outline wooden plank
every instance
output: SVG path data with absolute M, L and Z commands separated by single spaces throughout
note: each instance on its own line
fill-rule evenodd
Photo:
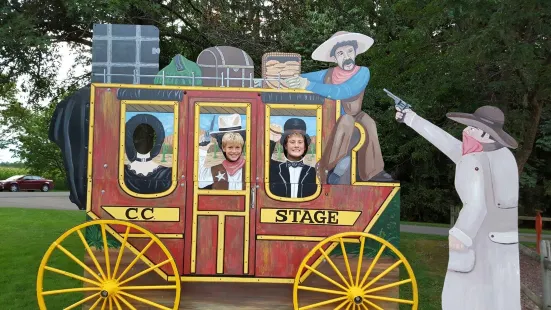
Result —
M 244 235 L 245 221 L 244 217 L 238 216 L 225 216 L 224 253 L 224 274 L 229 275 L 243 275 L 243 270 L 244 240 Z
M 218 221 L 218 216 L 198 216 L 197 243 L 196 272 L 199 275 L 212 275 L 216 274 L 217 251 Z

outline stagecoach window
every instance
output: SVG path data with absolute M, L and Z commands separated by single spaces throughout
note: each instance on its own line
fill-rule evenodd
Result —
M 119 182 L 124 190 L 131 195 L 138 197 L 146 197 L 151 198 L 164 196 L 170 193 L 174 188 L 176 161 L 176 148 L 174 144 L 177 139 L 176 117 L 177 105 L 170 102 L 153 104 L 124 102 L 122 106 L 121 121 L 125 125 L 121 137 L 121 147 L 124 151 L 124 156 L 121 163 L 122 170 L 120 174 L 123 178 Z
M 250 105 L 242 103 L 221 103 L 217 104 L 197 103 L 199 121 L 196 125 L 195 135 L 198 143 L 196 153 L 197 174 L 195 180 L 200 190 L 232 190 L 236 191 L 245 190 L 248 182 L 247 178 L 250 173 L 249 145 L 247 138 L 248 121 L 250 117 Z
M 314 199 L 319 195 L 321 187 L 316 176 L 315 166 L 321 155 L 321 106 L 313 105 L 267 104 L 266 109 L 266 139 L 265 178 L 266 190 L 269 196 L 275 199 L 300 202 Z

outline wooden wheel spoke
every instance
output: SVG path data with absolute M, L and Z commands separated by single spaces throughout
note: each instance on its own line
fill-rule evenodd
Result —
M 98 287 L 91 288 L 89 287 L 84 287 L 80 288 L 76 288 L 62 289 L 46 291 L 42 292 L 42 294 L 43 296 L 60 294 L 69 293 L 79 292 L 90 291 L 98 291 L 101 289 Z
M 306 270 L 302 275 L 300 278 L 300 283 L 304 282 L 306 279 L 307 278 L 310 276 L 311 272 L 310 270 Z M 328 247 L 327 252 L 327 253 L 331 253 L 336 247 L 338 243 L 336 242 L 332 242 L 332 244 Z M 317 268 L 321 263 L 322 261 L 321 257 L 320 257 L 311 265 L 313 268 Z
M 320 248 L 319 250 L 322 254 L 326 260 L 337 274 L 348 288 L 349 287 L 353 284 L 351 283 L 349 284 L 344 277 L 340 271 L 336 266 L 334 263 L 323 249 L 324 248 Z
M 362 287 L 365 282 L 375 266 L 378 260 L 382 254 L 386 247 L 383 243 L 377 254 L 371 263 L 370 266 L 366 272 L 361 282 L 361 283 L 357 286 Z
M 347 296 L 343 296 L 343 297 L 336 298 L 334 299 L 328 300 L 314 304 L 309 305 L 304 307 L 300 307 L 299 310 L 305 310 L 314 308 L 326 305 L 340 301 L 348 298 Z
M 360 286 L 359 285 L 361 270 L 363 255 L 364 248 L 365 242 L 365 237 L 360 237 L 360 244 L 361 242 L 359 255 L 358 262 L 356 276 L 356 286 Z
M 75 303 L 68 307 L 64 308 L 64 310 L 69 310 L 75 308 L 84 303 L 88 301 L 93 299 L 94 298 L 99 296 L 100 295 L 99 291 L 98 293 L 94 294 L 83 299 Z
M 93 271 L 80 260 L 77 258 L 60 244 L 56 244 L 56 247 L 62 251 L 64 253 L 70 258 L 82 267 L 89 273 L 93 276 L 100 282 L 104 281 L 99 277 L 99 275 L 98 277 L 94 271 Z
M 101 223 L 103 224 L 100 224 L 102 233 L 103 244 L 105 257 L 106 267 L 107 272 L 107 276 L 110 280 L 111 277 L 110 266 L 109 254 L 109 250 L 107 242 L 107 237 L 106 233 L 105 224 Z
M 389 297 L 372 295 L 364 295 L 365 298 L 380 300 L 385 301 L 400 303 L 407 304 L 414 304 L 414 301 L 410 300 L 401 299 L 397 298 L 393 298 Z
M 328 277 L 315 269 L 307 265 L 304 267 L 313 272 L 324 279 L 340 288 L 344 291 L 347 291 L 347 288 L 346 288 L 340 284 L 333 280 Z
M 111 297 L 115 304 L 117 308 L 117 310 L 122 310 L 122 308 L 116 297 L 116 295 L 115 295 Z
M 119 295 L 116 295 L 116 298 L 120 299 L 122 302 L 132 310 L 137 310 L 136 308 L 129 303 L 126 299 Z
M 118 270 L 122 257 L 124 250 L 126 246 L 127 241 L 130 230 L 130 226 L 128 226 L 125 233 L 119 252 L 113 272 L 113 278 L 116 278 L 116 274 Z
M 332 294 L 339 295 L 347 295 L 347 292 L 342 291 L 338 291 L 325 289 L 318 288 L 305 286 L 298 286 L 298 290 L 299 289 L 316 292 Z
M 353 303 L 350 302 L 347 307 L 346 310 L 349 310 L 352 306 L 353 308 Z
M 55 268 L 47 266 L 45 266 L 44 269 L 50 271 L 69 277 L 86 282 L 90 284 L 98 286 L 98 287 L 102 285 L 100 283 L 87 278 L 65 271 Z
M 384 309 L 370 301 L 364 298 L 363 302 L 367 303 L 369 305 L 377 310 L 384 310 Z
M 354 283 L 350 267 L 343 240 L 342 238 L 339 238 L 339 240 L 341 247 L 344 259 L 347 272 L 349 276 L 350 282 L 352 284 Z
M 93 261 L 96 267 L 104 280 L 106 279 L 106 276 L 98 261 L 93 253 L 93 252 L 86 241 L 84 236 L 81 231 L 82 230 L 77 230 L 77 233 L 87 252 L 90 257 Z
M 367 306 L 363 303 L 362 302 L 361 306 L 363 309 L 368 310 L 369 310 Z
M 158 290 L 171 289 L 175 289 L 178 287 L 175 285 L 158 285 L 156 286 L 127 286 L 121 287 L 118 289 L 127 291 L 128 290 Z
M 335 308 L 335 310 L 339 310 L 348 304 L 349 304 L 350 301 L 347 299 L 344 300 L 344 301 Z
M 120 280 L 134 265 L 140 258 L 151 246 L 154 242 L 153 238 L 136 257 L 126 268 L 117 279 L 117 281 L 121 281 Z
M 107 299 L 104 299 L 101 310 L 105 310 L 105 308 L 107 304 Z
M 119 286 L 121 286 L 153 270 L 167 264 L 168 263 L 172 261 L 170 258 L 156 265 L 152 266 L 145 270 L 140 272 L 133 276 L 119 283 Z
M 123 291 L 119 291 L 119 294 L 121 294 L 128 297 L 141 302 L 155 307 L 159 309 L 167 310 L 171 310 L 171 309 L 164 306 L 156 303 L 139 297 L 125 292 Z
M 109 310 L 113 310 L 113 306 L 112 297 L 111 296 L 107 299 L 109 299 Z
M 91 306 L 90 310 L 92 310 L 96 308 L 96 306 L 98 306 L 102 299 L 103 298 L 99 297 L 98 298 L 95 303 Z
M 393 287 L 408 283 L 412 282 L 411 278 L 397 282 L 394 282 L 389 284 L 373 288 L 365 292 L 365 294 L 367 294 L 382 290 Z
M 374 283 L 378 281 L 379 279 L 383 277 L 395 268 L 402 263 L 402 260 L 398 260 L 398 261 L 389 267 L 384 271 L 378 275 L 378 276 L 373 279 L 366 285 L 362 288 L 364 291 Z

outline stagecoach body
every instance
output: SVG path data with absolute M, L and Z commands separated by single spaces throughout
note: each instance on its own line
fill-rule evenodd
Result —
M 359 179 L 357 152 L 368 138 L 361 126 L 356 125 L 349 150 L 350 166 L 337 184 L 321 178 L 315 170 L 336 123 L 343 112 L 340 100 L 332 100 L 304 90 L 286 89 L 280 74 L 274 79 L 271 64 L 288 64 L 285 72 L 300 71 L 300 55 L 291 53 L 267 53 L 263 59 L 263 80 L 253 79 L 251 59 L 245 52 L 231 47 L 210 47 L 202 57 L 201 69 L 179 54 L 155 76 L 139 73 L 157 71 L 158 35 L 155 27 L 128 25 L 95 25 L 91 83 L 59 104 L 52 119 L 49 136 L 61 149 L 69 184 L 71 201 L 87 214 L 87 221 L 62 235 L 47 251 L 40 266 L 37 282 L 37 296 L 40 309 L 46 309 L 45 296 L 81 291 L 89 296 L 72 306 L 94 301 L 93 307 L 129 306 L 129 299 L 162 309 L 179 309 L 182 282 L 223 282 L 293 284 L 292 302 L 295 309 L 323 308 L 354 309 L 394 309 L 399 304 L 407 304 L 417 310 L 417 285 L 411 268 L 399 249 L 399 182 L 368 182 Z M 289 118 L 301 118 L 311 139 L 303 162 L 316 176 L 306 191 L 296 198 L 279 193 L 278 188 L 291 186 L 273 169 L 286 160 L 278 136 Z M 203 176 L 223 162 L 224 155 L 216 135 L 223 132 L 220 117 L 235 116 L 235 131 L 242 130 L 245 142 L 243 152 L 245 160 L 239 186 L 234 186 L 220 173 L 205 182 Z M 50 256 L 59 249 L 85 269 L 85 278 L 50 266 Z M 47 290 L 44 283 L 48 272 L 60 274 L 85 282 L 85 288 Z M 85 264 L 60 244 L 71 235 L 78 235 L 86 251 Z M 129 284 L 153 270 L 157 275 L 154 280 L 147 278 L 142 286 Z M 398 286 L 410 285 L 411 298 L 399 299 Z M 133 46 L 131 63 L 116 46 Z M 164 305 L 162 289 L 173 290 L 173 299 Z M 336 299 L 309 296 L 303 292 L 339 295 Z M 214 185 L 215 179 L 227 182 L 224 190 Z M 135 163 L 144 163 L 152 169 L 143 171 Z M 133 291 L 152 290 L 144 295 L 128 294 Z M 147 135 L 151 142 L 135 144 Z M 154 286 L 156 280 L 174 284 Z M 151 49 L 153 56 L 141 50 L 144 46 Z M 220 75 L 213 77 L 195 76 L 209 73 Z M 190 76 L 181 76 L 182 70 L 189 70 Z M 146 269 L 139 272 L 134 270 L 140 264 Z M 398 272 L 401 265 L 406 275 Z

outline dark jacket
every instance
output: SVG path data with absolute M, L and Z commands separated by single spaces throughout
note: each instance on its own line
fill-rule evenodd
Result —
M 270 190 L 275 196 L 291 198 L 291 189 L 289 168 L 286 166 L 286 162 L 279 162 L 271 159 L 276 144 L 274 141 L 270 141 L 270 169 L 269 176 Z M 308 197 L 314 194 L 317 188 L 316 179 L 316 173 L 315 168 L 307 165 L 305 165 L 302 169 L 300 174 L 297 198 Z

